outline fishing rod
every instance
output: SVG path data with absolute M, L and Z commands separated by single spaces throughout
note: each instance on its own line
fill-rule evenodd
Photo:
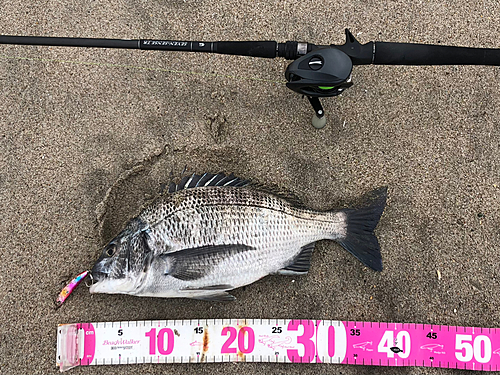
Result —
M 217 42 L 183 41 L 148 39 L 127 40 L 119 39 L 71 38 L 23 36 L 0 36 L 0 44 L 82 47 L 131 49 L 213 53 L 266 58 L 283 58 L 294 61 L 289 64 L 285 72 L 287 87 L 308 98 L 315 112 L 311 122 L 317 128 L 323 128 L 326 123 L 325 112 L 319 98 L 337 96 L 353 85 L 352 76 L 353 65 L 482 65 L 500 66 L 500 49 L 460 47 L 409 43 L 373 42 L 361 44 L 348 29 L 345 29 L 346 41 L 343 45 L 317 45 L 305 42 L 289 41 L 282 43 L 271 41 L 221 41 Z

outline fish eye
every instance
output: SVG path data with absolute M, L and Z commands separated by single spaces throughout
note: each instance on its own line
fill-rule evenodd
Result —
M 105 252 L 105 253 L 108 257 L 112 257 L 115 254 L 116 250 L 116 245 L 109 245 Z

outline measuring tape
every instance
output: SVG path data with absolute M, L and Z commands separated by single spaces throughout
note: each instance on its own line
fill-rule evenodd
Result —
M 320 363 L 391 366 L 421 366 L 491 371 L 497 371 L 500 366 L 500 329 L 415 324 L 358 322 L 321 320 L 243 319 L 199 319 L 201 320 L 137 321 L 67 324 L 58 326 L 57 345 L 57 364 L 62 372 L 76 366 L 154 363 L 250 362 L 305 363 Z

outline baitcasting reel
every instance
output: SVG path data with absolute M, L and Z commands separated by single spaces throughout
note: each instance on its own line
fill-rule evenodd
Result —
M 351 75 L 353 66 L 352 62 L 348 55 L 338 49 L 332 48 L 324 48 L 312 51 L 292 62 L 286 69 L 285 76 L 288 82 L 287 87 L 307 97 L 314 109 L 315 113 L 312 120 L 313 126 L 320 129 L 326 125 L 326 118 L 319 97 L 328 97 L 340 95 L 344 90 L 352 85 Z

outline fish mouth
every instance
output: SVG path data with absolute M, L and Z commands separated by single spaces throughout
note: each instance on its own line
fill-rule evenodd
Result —
M 103 266 L 102 266 L 101 262 L 97 262 L 94 266 L 89 274 L 91 280 L 91 284 L 89 288 L 90 293 L 94 293 L 96 289 L 99 284 L 102 284 L 102 281 L 106 280 L 109 276 L 108 272 L 104 272 Z
M 96 283 L 108 277 L 108 274 L 101 271 L 92 270 L 92 272 L 90 273 L 92 280 L 92 284 Z
M 99 260 L 99 261 L 95 263 L 90 273 L 93 283 L 96 283 L 107 278 L 109 274 L 110 269 L 108 264 L 102 260 Z
M 130 294 L 131 288 L 133 281 L 126 278 L 115 278 L 111 277 L 107 274 L 100 273 L 98 277 L 102 277 L 97 281 L 95 280 L 89 288 L 89 292 L 92 294 L 104 293 L 109 294 L 119 294 L 121 293 Z

